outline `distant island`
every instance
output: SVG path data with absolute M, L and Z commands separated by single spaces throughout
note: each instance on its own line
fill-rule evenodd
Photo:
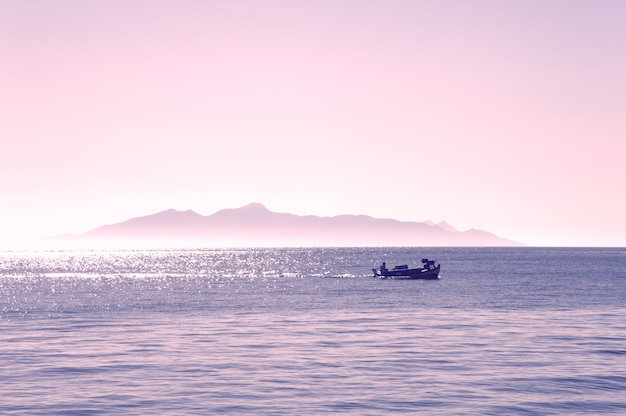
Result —
M 123 222 L 99 227 L 80 235 L 66 235 L 58 238 L 67 242 L 85 244 L 100 244 L 145 247 L 277 247 L 349 246 L 362 247 L 398 246 L 523 246 L 523 244 L 480 230 L 459 231 L 444 222 L 436 224 L 429 222 L 410 222 L 375 218 L 364 215 L 340 215 L 332 217 L 323 217 L 311 215 L 301 216 L 292 214 L 272 212 L 260 203 L 252 203 L 242 207 L 221 210 L 211 215 L 204 216 L 191 210 L 179 211 L 172 209 L 145 216 L 133 218 Z

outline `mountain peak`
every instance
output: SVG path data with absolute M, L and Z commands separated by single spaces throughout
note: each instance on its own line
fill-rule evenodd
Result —
M 443 229 L 447 231 L 453 232 L 457 232 L 458 230 L 446 222 L 444 221 L 442 221 L 436 224 L 436 225 Z
M 257 202 L 253 202 L 253 203 L 248 204 L 238 209 L 239 210 L 259 212 L 269 212 L 269 210 L 262 204 Z
M 249 223 L 257 221 L 260 219 L 266 219 L 273 216 L 278 215 L 269 211 L 262 203 L 250 203 L 250 204 L 237 208 L 231 208 L 223 209 L 209 216 L 208 219 L 212 221 L 240 222 Z

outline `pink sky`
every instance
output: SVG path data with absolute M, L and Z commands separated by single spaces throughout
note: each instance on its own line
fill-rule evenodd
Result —
M 194 210 L 205 215 L 259 201 L 273 211 L 320 215 L 359 214 L 413 221 L 444 220 L 459 229 L 477 228 L 532 245 L 626 246 L 626 1 L 574 1 L 254 1 L 0 1 L 0 246 L 8 247 L 20 240 L 73 233 L 170 208 Z

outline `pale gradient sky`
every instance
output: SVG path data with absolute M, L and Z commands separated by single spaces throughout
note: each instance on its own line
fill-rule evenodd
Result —
M 417 1 L 367 0 L 299 1 L 92 1 L 0 0 L 0 242 L 9 247 L 19 240 L 86 231 L 94 227 L 172 208 L 208 213 L 259 201 L 273 211 L 315 215 L 360 214 L 411 221 L 444 220 L 459 229 L 477 228 L 532 245 L 626 246 L 626 0 Z

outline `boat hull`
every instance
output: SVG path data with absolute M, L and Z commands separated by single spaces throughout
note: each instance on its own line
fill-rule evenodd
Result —
M 430 280 L 439 279 L 440 264 L 436 266 L 428 269 L 422 268 L 413 269 L 395 270 L 385 270 L 381 271 L 374 269 L 375 277 L 378 277 L 384 279 L 388 278 L 393 279 L 423 279 Z

